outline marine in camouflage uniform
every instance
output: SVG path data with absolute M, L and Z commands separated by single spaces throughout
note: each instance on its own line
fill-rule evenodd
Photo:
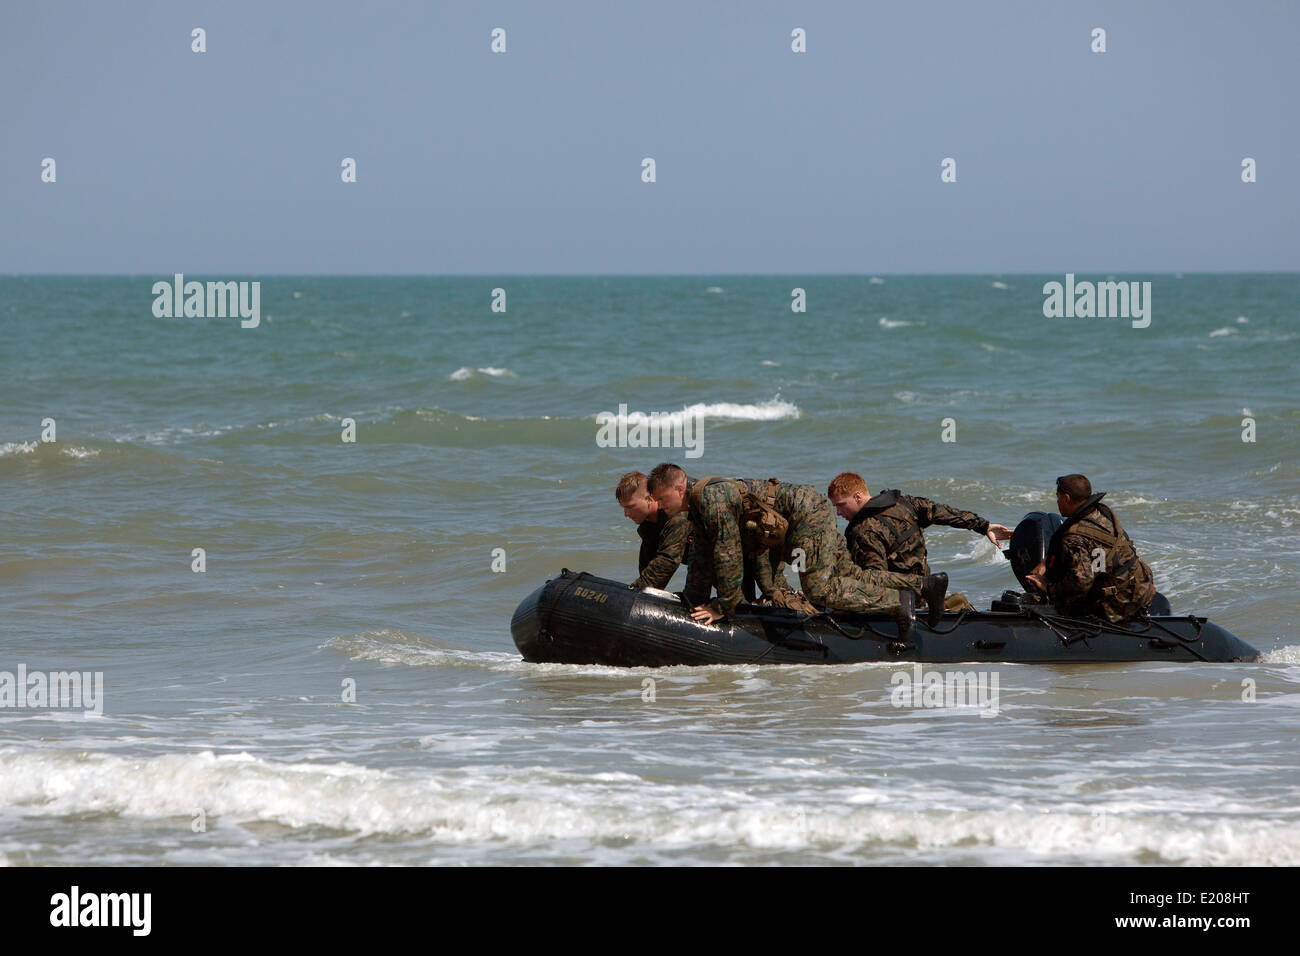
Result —
M 1156 594 L 1151 569 L 1139 558 L 1131 540 L 1110 508 L 1100 502 L 1104 492 L 1088 498 L 1072 512 L 1054 534 L 1048 546 L 1044 579 L 1052 602 L 1061 613 L 1073 616 L 1094 616 L 1116 624 L 1132 619 L 1146 610 Z
M 896 489 L 884 491 L 870 498 L 849 522 L 845 532 L 848 548 L 855 563 L 863 568 L 926 576 L 930 573 L 922 529 L 936 524 L 973 531 L 981 535 L 987 534 L 991 523 L 975 513 L 954 508 L 923 497 L 907 495 Z
M 689 562 L 691 524 L 686 514 L 682 513 L 669 517 L 660 510 L 654 518 L 648 519 L 637 525 L 637 533 L 641 540 L 638 562 L 639 577 L 632 583 L 634 587 L 663 589 L 668 585 L 679 565 Z
M 719 610 L 729 615 L 740 602 L 745 550 L 758 552 L 757 570 L 759 587 L 769 594 L 773 554 L 779 550 L 781 561 L 794 561 L 796 549 L 802 551 L 803 569 L 799 573 L 801 587 L 808 600 L 820 607 L 840 610 L 867 611 L 899 607 L 899 589 L 919 593 L 925 584 L 923 575 L 859 568 L 854 563 L 839 532 L 831 502 L 811 486 L 746 480 L 745 484 L 757 497 L 772 496 L 774 509 L 788 522 L 784 545 L 769 549 L 743 539 L 740 524 L 743 497 L 735 480 L 713 480 L 695 496 L 695 482 L 688 480 L 689 509 L 695 532 L 696 550 L 688 569 L 687 598 L 707 596 L 709 584 L 717 588 Z
M 719 595 L 719 605 L 724 613 L 731 613 L 743 599 L 753 600 L 758 594 L 769 598 L 781 587 L 788 587 L 779 555 L 749 553 L 742 546 L 739 523 L 741 497 L 737 482 L 752 486 L 760 483 L 739 479 L 720 481 L 703 495 L 698 511 L 694 504 L 694 491 L 698 480 L 686 477 L 687 511 L 682 513 L 690 521 L 692 545 L 684 594 L 685 603 L 693 607 L 707 602 L 711 591 L 716 588 Z

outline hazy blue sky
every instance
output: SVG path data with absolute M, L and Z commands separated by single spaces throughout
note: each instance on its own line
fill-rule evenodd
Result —
M 508 274 L 1273 271 L 1300 269 L 1300 2 L 1108 2 L 566 2 L 45 2 L 6 0 L 0 20 L 0 272 Z M 489 52 L 491 28 L 507 30 L 508 53 Z M 358 160 L 358 183 L 339 181 L 344 156 Z M 1106 28 L 1108 53 L 1090 52 L 1092 27 Z M 190 30 L 206 28 L 208 52 L 191 53 Z M 957 183 L 940 182 L 942 158 L 957 159 Z M 1240 162 L 1257 159 L 1258 183 L 1242 184 Z M 807 53 L 790 52 L 792 28 L 807 30 Z M 57 183 L 40 182 L 42 158 L 57 160 Z M 658 182 L 641 182 L 641 159 L 656 159 Z

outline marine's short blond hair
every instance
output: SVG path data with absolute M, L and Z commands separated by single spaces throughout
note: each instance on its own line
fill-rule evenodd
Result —
M 636 495 L 639 489 L 647 480 L 647 475 L 638 471 L 632 471 L 622 476 L 615 489 L 616 498 L 621 504 L 626 502 Z
M 864 479 L 858 474 L 846 471 L 839 474 L 829 483 L 827 495 L 832 499 L 848 497 L 856 493 L 866 494 L 868 489 Z
M 653 495 L 659 489 L 685 482 L 686 474 L 683 469 L 673 463 L 661 463 L 654 468 L 650 474 L 647 483 L 647 492 Z

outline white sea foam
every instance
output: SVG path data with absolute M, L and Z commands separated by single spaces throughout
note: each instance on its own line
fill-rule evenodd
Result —
M 1249 318 L 1244 316 L 1238 316 L 1235 321 L 1239 324 L 1246 324 L 1249 322 Z
M 871 277 L 869 280 L 869 284 L 884 284 L 885 280 L 881 278 L 877 277 Z
M 1236 334 L 1236 330 L 1230 327 L 1222 327 L 1224 328 L 1217 329 L 1209 333 L 1210 337 L 1215 337 Z
M 744 421 L 772 421 L 786 419 L 798 419 L 801 415 L 800 409 L 792 403 L 781 400 L 778 396 L 766 402 L 755 404 L 727 403 L 695 403 L 678 412 L 670 414 L 684 416 L 702 416 L 706 418 L 725 419 Z
M 688 684 L 718 674 L 737 674 L 747 679 L 759 672 L 755 664 L 680 665 L 663 668 L 632 668 L 615 666 L 525 662 L 519 654 L 447 647 L 431 639 L 399 630 L 381 629 L 357 634 L 336 636 L 319 647 L 346 653 L 351 659 L 420 667 L 477 667 L 493 671 L 524 674 L 534 677 L 555 677 L 577 676 L 593 679 L 609 678 L 620 685 L 625 685 L 630 676 L 652 675 Z M 820 676 L 852 672 L 877 665 L 868 664 L 818 665 L 816 671 Z
M 755 404 L 727 403 L 695 403 L 677 411 L 656 411 L 648 413 L 634 410 L 622 415 L 607 413 L 612 421 L 624 420 L 633 425 L 640 423 L 679 424 L 688 419 L 712 418 L 722 420 L 751 421 L 770 421 L 799 418 L 802 414 L 798 407 L 775 396 L 771 401 Z
M 480 367 L 476 369 L 471 367 L 462 367 L 450 374 L 449 381 L 464 381 L 479 375 L 483 375 L 495 378 L 507 377 L 512 378 L 518 378 L 517 374 L 507 368 L 493 367 Z
M 1199 806 L 1197 813 L 1181 812 L 1177 803 L 1191 804 L 1190 794 L 1171 793 L 1154 808 L 1147 799 L 1035 809 L 1018 806 L 924 809 L 935 804 L 872 787 L 824 792 L 821 801 L 750 794 L 738 786 L 651 783 L 632 773 L 567 773 L 544 767 L 471 767 L 399 774 L 346 763 L 282 763 L 246 754 L 182 753 L 133 758 L 81 750 L 31 752 L 0 750 L 0 809 L 30 817 L 111 814 L 144 819 L 189 818 L 202 806 L 213 826 L 271 821 L 291 828 L 322 827 L 363 835 L 421 834 L 445 844 L 537 845 L 559 840 L 665 849 L 698 846 L 717 848 L 795 849 L 833 855 L 864 850 L 910 856 L 939 852 L 1019 860 L 1079 858 L 1130 862 L 1145 856 L 1194 865 L 1297 865 L 1300 861 L 1300 823 Z
M 723 293 L 724 289 L 722 287 L 712 286 L 704 290 L 708 293 L 716 294 Z
M 0 445 L 0 457 L 5 457 L 36 453 L 40 448 L 42 443 L 38 441 L 23 441 L 21 442 L 7 442 Z M 78 459 L 82 459 L 98 457 L 101 453 L 99 449 L 92 449 L 74 445 L 67 445 L 58 442 L 55 446 L 62 455 Z
M 881 328 L 891 328 L 911 326 L 913 323 L 903 320 L 896 320 L 885 317 L 881 317 L 878 323 Z
M 951 560 L 973 560 L 977 565 L 1004 567 L 1006 563 L 1002 550 L 982 537 L 973 544 L 969 551 L 960 551 L 952 555 Z M 930 535 L 927 530 L 927 541 Z
M 1163 500 L 1143 497 L 1139 494 L 1131 495 L 1125 495 L 1121 493 L 1112 497 L 1108 495 L 1108 503 L 1116 505 L 1128 506 L 1137 505 L 1162 504 Z
M 149 444 L 168 444 L 178 440 L 183 440 L 194 437 L 211 437 L 235 430 L 238 426 L 232 425 L 215 427 L 199 428 L 185 426 L 171 426 L 141 434 L 132 434 L 114 437 L 118 441 L 142 441 Z
M 142 441 L 149 444 L 161 445 L 170 444 L 196 438 L 207 438 L 219 436 L 246 428 L 268 430 L 303 424 L 311 424 L 338 421 L 340 417 L 328 412 L 323 412 L 312 415 L 277 421 L 258 422 L 212 426 L 205 423 L 194 426 L 170 426 L 144 433 L 113 434 L 114 441 Z
M 1007 284 L 1000 281 L 993 281 L 991 284 L 992 287 L 998 289 L 1002 289 L 1004 290 L 1009 288 Z
M 781 363 L 775 361 L 769 360 L 762 360 L 760 364 L 764 366 L 771 367 L 779 367 Z
M 497 652 L 478 652 L 441 646 L 429 639 L 399 630 L 381 629 L 348 635 L 338 635 L 320 646 L 346 653 L 351 659 L 412 666 L 488 666 L 521 662 L 520 655 Z
M 1260 657 L 1260 663 L 1300 664 L 1300 645 L 1284 645 L 1284 646 L 1262 653 Z
M 984 400 L 995 393 L 982 390 L 961 389 L 947 392 L 941 391 L 930 394 L 921 394 L 908 390 L 904 390 L 893 393 L 893 398 L 906 404 L 929 405 L 950 405 L 954 403 L 971 403 Z

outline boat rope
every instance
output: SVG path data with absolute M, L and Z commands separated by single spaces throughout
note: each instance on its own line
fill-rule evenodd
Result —
M 1193 616 L 1186 618 L 1195 629 L 1194 637 L 1186 638 L 1149 617 L 1139 618 L 1145 624 L 1140 630 L 1111 624 L 1101 621 L 1083 622 L 1049 613 L 1037 608 L 1030 606 L 1023 609 L 1031 616 L 1041 621 L 1058 636 L 1066 647 L 1081 640 L 1087 645 L 1087 641 L 1104 633 L 1150 640 L 1154 645 L 1181 646 L 1200 661 L 1209 661 L 1191 645 L 1200 641 L 1202 628 L 1201 621 Z M 1148 636 L 1153 626 L 1174 638 L 1174 642 Z
M 932 633 L 943 635 L 953 633 L 962 622 L 970 610 L 969 608 L 963 608 L 958 614 L 952 625 L 943 629 L 937 628 L 929 628 Z M 919 623 L 926 623 L 922 621 Z
M 897 641 L 897 634 L 890 634 L 874 628 L 868 621 L 862 621 L 861 626 L 856 633 L 852 633 L 832 617 L 830 611 L 822 611 L 808 617 L 807 620 L 823 619 L 837 632 L 848 639 L 857 640 L 865 638 L 868 632 L 878 637 L 891 641 Z M 942 628 L 930 628 L 922 619 L 916 623 L 924 624 L 934 634 L 945 635 L 954 632 L 961 624 L 968 613 L 970 609 L 962 609 L 950 626 Z
M 808 617 L 805 622 L 821 619 L 825 620 L 836 632 L 849 639 L 856 640 L 864 639 L 868 633 L 889 641 L 897 641 L 897 634 L 891 634 L 876 629 L 868 621 L 861 621 L 862 627 L 858 629 L 856 633 L 852 633 L 833 618 L 829 611 L 821 611 Z

